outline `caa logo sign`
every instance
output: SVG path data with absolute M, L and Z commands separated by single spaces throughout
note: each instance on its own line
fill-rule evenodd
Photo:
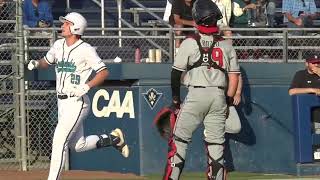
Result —
M 132 91 L 127 91 L 123 100 L 121 104 L 120 99 L 120 93 L 118 90 L 114 90 L 110 98 L 108 91 L 104 89 L 99 89 L 95 94 L 92 101 L 92 110 L 93 114 L 97 117 L 109 117 L 112 112 L 116 113 L 116 117 L 118 118 L 122 118 L 125 113 L 128 113 L 130 118 L 134 119 L 135 118 L 134 109 L 133 95 Z M 98 106 L 99 100 L 108 101 L 106 106 L 105 106 L 98 110 Z

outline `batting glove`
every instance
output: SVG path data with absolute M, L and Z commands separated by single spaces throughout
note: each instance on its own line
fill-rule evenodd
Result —
M 28 68 L 30 71 L 35 69 L 39 67 L 39 62 L 36 60 L 30 60 L 28 64 Z
M 81 85 L 77 87 L 76 88 L 74 92 L 75 96 L 80 97 L 81 97 L 87 93 L 90 89 L 89 85 L 85 84 Z

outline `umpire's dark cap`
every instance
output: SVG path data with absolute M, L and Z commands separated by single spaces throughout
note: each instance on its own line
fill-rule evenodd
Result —
M 307 58 L 306 56 L 306 61 L 307 63 L 320 64 L 320 55 L 318 54 L 313 54 L 309 55 Z

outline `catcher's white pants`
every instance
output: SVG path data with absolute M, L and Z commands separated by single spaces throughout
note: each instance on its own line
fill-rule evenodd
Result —
M 96 144 L 99 139 L 98 135 L 91 135 L 84 138 L 83 125 L 83 120 L 87 117 L 89 110 L 90 105 L 90 101 L 87 95 L 85 95 L 79 98 L 77 97 L 73 97 L 65 99 L 58 99 L 58 123 L 54 133 L 52 148 L 52 153 L 50 165 L 50 170 L 48 180 L 59 180 L 60 176 L 64 164 L 65 158 L 65 153 L 68 146 L 78 152 L 90 150 L 96 148 Z

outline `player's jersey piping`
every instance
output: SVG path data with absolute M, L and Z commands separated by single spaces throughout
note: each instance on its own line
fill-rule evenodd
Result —
M 61 171 L 63 158 L 64 148 L 68 139 L 70 135 L 70 134 L 74 128 L 77 123 L 78 125 L 78 121 L 82 111 L 84 107 L 84 99 L 85 98 L 81 97 L 82 103 L 81 108 L 76 121 L 73 126 L 70 130 L 66 138 L 64 144 L 63 142 L 63 147 L 61 155 L 61 160 L 58 173 L 56 178 L 56 180 L 58 180 L 58 174 L 60 174 Z
M 45 55 L 44 57 L 45 61 L 50 65 L 56 64 L 54 63 L 49 62 L 49 61 Z
M 66 41 L 65 39 L 62 46 L 63 48 L 62 58 L 64 58 L 64 46 Z M 61 87 L 61 83 L 62 81 L 61 80 L 63 71 L 62 73 L 61 71 L 61 74 L 59 84 L 59 89 Z M 61 89 L 60 94 L 62 94 L 62 90 Z M 57 66 L 56 67 L 57 69 Z M 58 89 L 57 88 L 57 90 L 58 90 Z
M 96 73 L 97 73 L 107 68 L 106 66 L 103 66 L 97 70 Z
M 66 63 L 67 61 L 68 63 L 69 59 L 71 52 L 85 42 L 83 42 L 82 40 L 82 42 L 71 50 L 70 51 L 68 55 Z M 62 87 L 60 92 L 62 93 L 62 91 L 64 87 L 65 79 L 66 79 L 67 71 L 64 76 L 63 81 Z M 61 75 L 62 77 L 62 74 Z

